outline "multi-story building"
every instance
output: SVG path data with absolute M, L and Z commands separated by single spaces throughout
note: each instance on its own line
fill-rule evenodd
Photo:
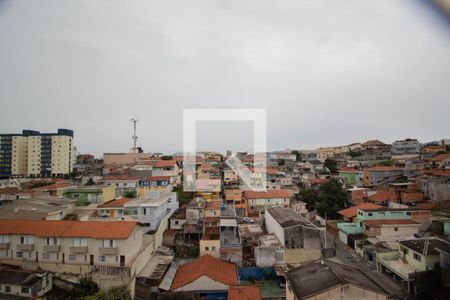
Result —
M 168 190 L 155 190 L 151 191 L 147 191 L 144 196 L 124 203 L 124 219 L 130 218 L 138 221 L 145 226 L 144 228 L 145 232 L 158 230 L 159 227 L 163 219 L 171 217 L 175 211 L 179 208 L 179 204 L 177 200 L 177 194 Z
M 53 177 L 67 175 L 72 172 L 75 159 L 73 141 L 73 131 L 66 129 L 58 129 L 57 133 L 42 133 L 32 130 L 23 130 L 22 134 L 4 134 L 0 135 L 0 177 Z
M 290 206 L 290 196 L 288 190 L 269 190 L 265 192 L 260 192 L 248 191 L 244 192 L 244 197 L 246 202 L 247 210 L 247 215 L 253 217 L 260 217 L 260 215 L 264 213 L 265 208 L 277 205 L 288 207 Z
M 116 221 L 105 222 L 101 221 L 57 221 L 35 220 L 0 220 L 0 263 L 19 267 L 25 270 L 41 270 L 76 280 L 83 276 L 90 276 L 102 289 L 127 284 L 133 294 L 135 278 L 131 275 L 140 272 L 155 250 L 153 240 L 144 236 L 142 227 L 138 222 Z
M 420 153 L 421 146 L 417 139 L 411 139 L 407 138 L 409 139 L 395 141 L 392 145 L 392 150 L 391 148 L 392 153 L 397 154 L 411 154 Z
M 384 182 L 395 179 L 400 176 L 404 175 L 404 170 L 401 168 L 393 166 L 376 166 L 365 169 L 363 172 L 363 186 L 368 187 L 375 186 Z

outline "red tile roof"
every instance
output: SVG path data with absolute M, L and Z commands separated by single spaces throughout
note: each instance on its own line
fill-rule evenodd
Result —
M 132 176 L 124 175 L 108 175 L 103 178 L 106 180 L 115 180 L 132 181 L 137 181 L 142 178 Z
M 365 169 L 365 170 L 370 171 L 402 171 L 403 169 L 399 167 L 393 166 L 373 166 L 375 167 L 370 167 Z
M 121 197 L 123 198 L 116 199 L 103 204 L 99 206 L 97 207 L 99 208 L 119 208 L 125 206 L 123 205 L 132 199 Z
M 343 216 L 348 218 L 352 218 L 356 217 L 357 213 L 357 210 L 362 209 L 380 209 L 384 207 L 375 204 L 369 203 L 363 203 L 358 205 L 338 211 L 339 214 Z
M 413 224 L 420 225 L 420 223 L 409 219 L 405 219 L 395 220 L 389 219 L 391 220 L 367 220 L 363 221 L 364 224 L 369 226 L 378 227 L 384 225 L 408 225 Z
M 150 177 L 149 177 L 145 180 L 152 181 L 170 181 L 171 177 L 169 176 L 152 176 Z
M 258 300 L 262 299 L 260 289 L 258 286 L 233 286 L 228 289 L 228 300 Z
M 205 209 L 210 210 L 220 210 L 222 204 L 220 200 L 218 201 L 208 201 L 207 200 Z
M 73 184 L 65 182 L 57 182 L 52 184 L 40 187 L 35 188 L 32 190 L 37 191 L 47 191 L 54 190 L 62 188 L 69 187 L 73 186 Z
M 379 191 L 374 194 L 368 197 L 369 201 L 380 202 L 388 201 L 389 199 L 389 192 L 387 191 Z
M 424 196 L 422 192 L 403 192 L 402 191 L 401 196 L 402 201 L 411 202 L 420 202 L 424 200 Z
M 205 254 L 193 262 L 179 267 L 176 273 L 170 289 L 174 290 L 193 282 L 203 276 L 207 276 L 213 280 L 217 281 L 229 286 L 236 285 L 238 284 L 238 274 L 236 265 L 216 258 L 208 254 Z
M 138 224 L 137 222 L 119 221 L 115 222 L 91 221 L 57 221 L 35 220 L 0 220 L 0 234 L 18 234 L 33 235 L 39 237 L 80 237 L 102 239 L 127 239 Z
M 431 161 L 440 161 L 450 158 L 450 153 L 442 153 L 444 154 L 439 154 L 429 159 Z
M 176 165 L 176 161 L 174 160 L 159 160 L 161 161 L 157 161 L 154 166 L 156 168 L 173 167 Z
M 428 202 L 426 203 L 420 203 L 416 204 L 416 206 L 414 207 L 421 209 L 432 209 L 436 207 L 436 203 Z
M 289 192 L 286 190 L 269 190 L 265 192 L 263 192 L 245 191 L 244 194 L 246 199 L 260 199 L 279 198 L 289 198 Z

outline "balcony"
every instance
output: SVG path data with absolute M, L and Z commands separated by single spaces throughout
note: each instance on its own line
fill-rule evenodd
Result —
M 18 244 L 17 247 L 18 250 L 23 251 L 33 251 L 34 249 L 34 244 Z
M 118 248 L 116 247 L 100 247 L 100 254 L 103 255 L 117 255 L 118 253 Z
M 0 250 L 5 250 L 9 249 L 10 245 L 10 243 L 8 242 L 3 242 L 5 243 L 0 243 Z
M 43 251 L 49 253 L 61 252 L 60 251 L 61 247 L 59 246 L 61 245 L 44 245 L 43 247 Z
M 88 250 L 88 247 L 86 246 L 74 246 L 70 247 L 70 252 L 74 254 L 87 254 Z

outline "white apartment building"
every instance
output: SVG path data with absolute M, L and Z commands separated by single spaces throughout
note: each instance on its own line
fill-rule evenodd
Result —
M 169 218 L 179 207 L 176 193 L 166 190 L 148 190 L 144 192 L 144 196 L 124 203 L 124 218 L 127 219 L 137 220 L 144 225 L 145 232 L 157 230 L 161 222 L 165 218 Z

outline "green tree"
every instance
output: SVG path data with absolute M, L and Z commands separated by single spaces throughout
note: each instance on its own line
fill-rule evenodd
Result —
M 105 292 L 106 291 L 99 291 L 93 295 L 87 296 L 81 299 L 86 300 L 130 300 L 132 299 L 129 291 L 126 286 L 121 286 L 119 287 L 114 287 L 109 289 Z
M 160 158 L 163 160 L 172 160 L 173 158 L 173 157 L 169 155 L 165 155 Z
M 89 278 L 84 277 L 79 280 L 79 281 L 69 293 L 68 297 L 66 298 L 69 300 L 73 300 L 78 299 L 96 294 L 99 290 L 99 288 L 97 284 Z
M 321 185 L 318 189 L 301 189 L 298 194 L 295 195 L 295 199 L 304 201 L 307 205 L 309 210 L 314 206 L 317 210 L 318 214 L 322 217 L 326 217 L 329 219 L 334 219 L 338 217 L 338 211 L 345 208 L 349 206 L 349 201 L 348 196 L 342 185 L 337 179 L 331 179 Z
M 377 163 L 379 164 L 377 165 L 382 166 L 393 166 L 393 161 L 391 160 L 384 160 Z
M 347 154 L 352 158 L 360 156 L 364 155 L 363 154 L 360 150 L 356 150 L 354 151 L 351 149 L 350 148 Z
M 343 188 L 341 183 L 335 179 L 331 179 L 319 186 L 319 201 L 317 205 L 317 210 L 319 214 L 323 217 L 334 219 L 338 217 L 338 211 L 349 206 L 349 201 L 348 196 L 346 192 Z
M 302 159 L 302 154 L 297 150 L 293 150 L 291 153 L 296 155 L 296 161 L 302 161 L 303 157 Z
M 136 191 L 126 191 L 124 192 L 123 193 L 123 197 L 128 198 L 135 198 L 136 196 Z
M 308 208 L 309 209 L 316 206 L 320 199 L 320 197 L 318 191 L 311 189 L 301 189 L 298 194 L 296 194 L 297 201 L 298 200 L 300 200 L 306 203 Z
M 95 183 L 93 179 L 94 178 L 89 178 L 85 185 L 90 186 L 95 185 Z
M 326 159 L 324 163 L 324 167 L 325 167 L 333 174 L 337 172 L 337 162 L 335 160 L 331 159 Z

